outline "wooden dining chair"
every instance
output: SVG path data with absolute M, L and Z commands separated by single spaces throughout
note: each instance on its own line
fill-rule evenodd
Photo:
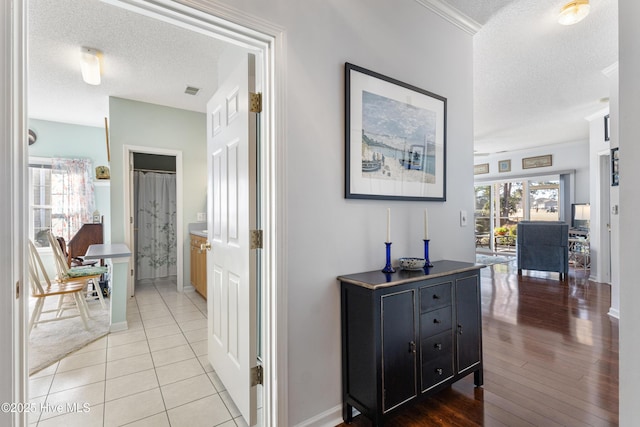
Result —
M 85 329 L 89 331 L 88 321 L 88 308 L 86 302 L 82 296 L 85 285 L 83 282 L 52 283 L 45 269 L 35 246 L 29 239 L 29 272 L 31 297 L 36 298 L 35 306 L 32 312 L 28 326 L 28 333 L 30 334 L 32 330 L 37 324 L 77 317 L 81 317 Z M 47 297 L 58 297 L 58 303 L 55 309 L 42 310 Z M 77 310 L 77 314 L 63 316 L 64 311 L 72 309 Z M 43 313 L 56 313 L 52 318 L 40 319 Z M 71 297 L 71 303 L 64 297 Z
M 56 281 L 60 283 L 65 283 L 71 281 L 84 281 L 86 288 L 86 298 L 92 300 L 97 296 L 103 309 L 106 308 L 103 295 L 99 285 L 99 280 L 102 274 L 107 273 L 108 267 L 98 266 L 69 267 L 67 261 L 57 240 L 51 231 L 47 235 L 52 248 L 55 267 L 57 272 Z

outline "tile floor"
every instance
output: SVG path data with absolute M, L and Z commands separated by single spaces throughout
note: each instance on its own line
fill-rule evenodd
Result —
M 29 382 L 30 401 L 41 411 L 29 415 L 29 426 L 34 427 L 64 426 L 69 427 L 79 426 L 184 427 L 233 427 L 246 425 L 218 377 L 207 360 L 207 340 L 206 301 L 194 291 L 177 293 L 175 279 L 143 280 L 136 285 L 136 296 L 128 302 L 127 315 L 129 330 L 111 334 L 66 357 L 53 365 L 31 376 Z

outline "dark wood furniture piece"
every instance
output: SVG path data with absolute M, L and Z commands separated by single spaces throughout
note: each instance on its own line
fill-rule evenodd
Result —
M 473 372 L 475 386 L 481 386 L 483 382 L 481 302 L 479 270 L 483 265 L 453 261 L 437 261 L 432 268 L 416 271 L 404 271 L 388 274 L 377 271 L 348 275 L 338 277 L 341 287 L 343 419 L 349 424 L 352 420 L 354 407 L 371 420 L 374 426 L 381 426 L 392 411 L 408 403 L 425 398 Z
M 76 258 L 83 258 L 86 253 L 89 246 L 95 244 L 104 244 L 103 233 L 103 223 L 87 223 L 82 225 L 82 226 L 75 235 L 71 238 L 67 244 L 67 261 L 70 266 L 73 259 Z M 101 266 L 103 263 L 101 260 Z

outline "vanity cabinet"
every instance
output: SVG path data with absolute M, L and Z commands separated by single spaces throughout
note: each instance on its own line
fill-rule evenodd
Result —
M 352 422 L 353 407 L 372 420 L 374 426 L 381 426 L 394 409 L 429 396 L 473 372 L 475 386 L 482 386 L 482 356 L 480 286 L 479 265 L 452 261 L 437 261 L 432 268 L 416 271 L 399 271 L 390 275 L 378 271 L 340 276 L 341 295 L 343 417 L 346 422 Z
M 199 293 L 206 299 L 207 297 L 207 279 L 206 266 L 207 262 L 206 257 L 207 257 L 206 250 L 201 250 L 201 245 L 207 242 L 207 238 L 191 234 L 190 235 L 190 281 L 195 290 Z

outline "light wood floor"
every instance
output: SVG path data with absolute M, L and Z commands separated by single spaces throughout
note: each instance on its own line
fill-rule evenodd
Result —
M 519 278 L 513 262 L 489 267 L 482 270 L 482 298 L 484 361 L 484 387 L 478 388 L 473 387 L 473 374 L 429 399 L 400 411 L 385 425 L 393 427 L 432 426 L 618 426 L 618 321 L 606 315 L 610 304 L 610 286 L 587 281 L 588 271 L 571 269 L 568 282 L 559 282 L 557 273 L 527 272 Z M 370 422 L 359 415 L 351 425 L 358 427 L 370 426 Z

